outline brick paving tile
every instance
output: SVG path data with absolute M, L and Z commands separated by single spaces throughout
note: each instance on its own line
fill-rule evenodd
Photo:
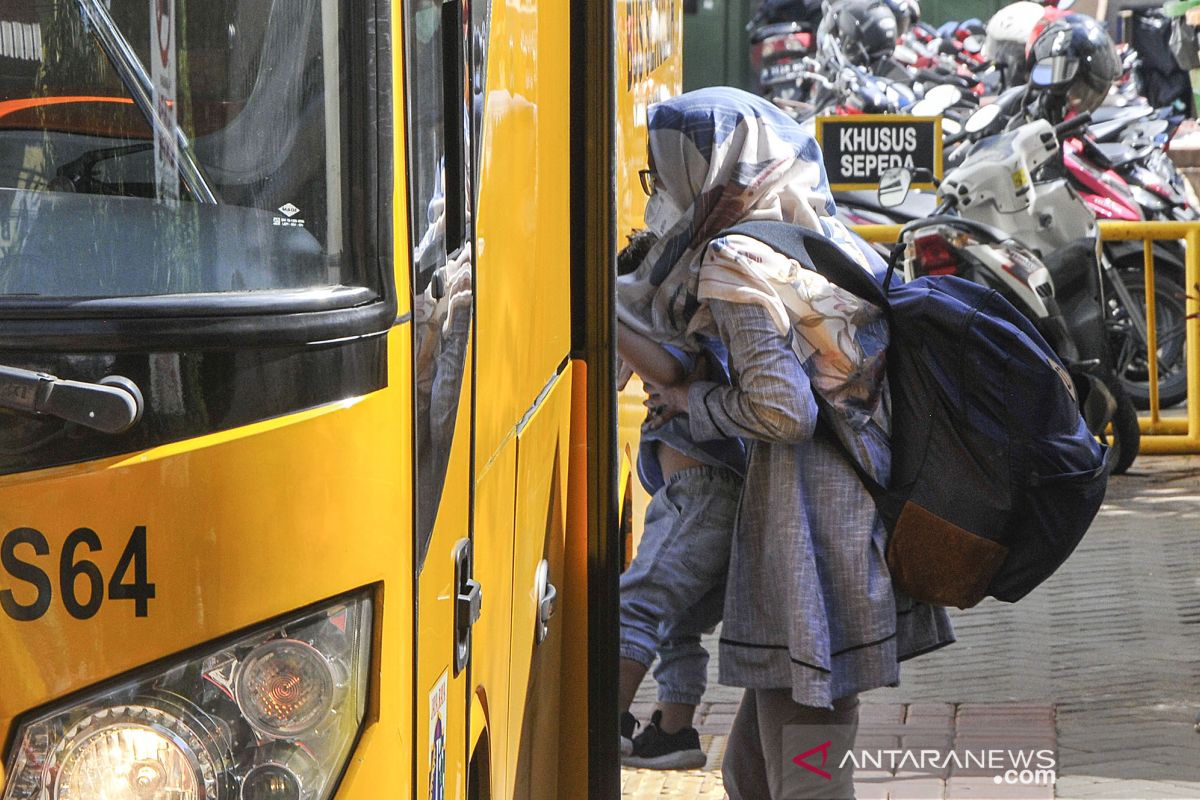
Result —
M 625 770 L 622 791 L 623 797 L 632 800 L 641 800 L 645 798 L 677 797 L 697 798 L 719 800 L 725 796 L 719 773 L 710 773 L 694 771 Z
M 954 704 L 946 703 L 925 703 L 912 703 L 907 705 L 906 710 L 905 720 L 909 722 L 921 718 L 930 717 L 943 718 L 952 718 L 956 716 L 956 708 Z
M 877 736 L 869 734 L 860 734 L 856 737 L 855 748 L 859 750 L 871 751 L 880 750 L 891 750 L 898 749 L 900 745 L 900 737 L 895 737 Z
M 990 777 L 952 777 L 947 783 L 945 789 L 945 800 L 1054 800 L 1054 789 L 1052 785 L 1028 785 L 997 783 Z
M 855 785 L 864 784 L 874 784 L 885 783 L 893 780 L 894 776 L 891 772 L 885 769 L 876 769 L 872 767 L 871 768 L 855 769 L 854 774 Z
M 1196 800 L 1200 787 L 1175 786 L 1154 781 L 1117 779 L 1102 783 L 1082 784 L 1060 779 L 1057 786 L 1057 792 L 1059 800 L 1139 800 L 1165 800 L 1177 798 Z
M 914 719 L 908 719 L 901 725 L 905 730 L 928 731 L 948 731 L 953 729 L 955 725 L 955 721 L 953 717 L 934 717 L 921 717 Z
M 903 779 L 897 779 L 888 785 L 888 794 L 889 800 L 941 800 L 944 796 L 945 783 L 939 779 L 924 777 L 915 777 Z
M 1113 759 L 1102 764 L 1106 773 L 1123 779 L 1152 781 L 1161 779 L 1165 777 L 1163 765 L 1142 759 L 1133 758 L 1129 759 Z
M 908 735 L 901 737 L 900 748 L 914 751 L 925 750 L 945 751 L 954 746 L 954 741 L 950 734 L 940 736 L 918 735 Z
M 709 714 L 705 719 L 705 724 L 724 724 L 725 728 L 728 729 L 733 725 L 735 714 L 729 713 L 718 713 L 714 712 Z
M 872 784 L 868 783 L 862 784 L 856 782 L 855 788 L 856 800 L 890 800 L 890 794 L 887 786 L 879 784 Z
M 902 723 L 905 715 L 905 705 L 897 703 L 888 703 L 872 704 L 862 703 L 860 707 L 859 719 L 861 726 L 868 723 L 872 724 L 881 723 Z
M 1049 704 L 1034 705 L 1010 703 L 999 704 L 983 703 L 964 703 L 958 706 L 956 716 L 959 721 L 976 718 L 993 719 L 997 718 L 1030 719 L 1052 719 L 1054 715 L 1054 707 Z
M 1112 751 L 1106 750 L 1102 752 L 1083 752 L 1064 754 L 1060 752 L 1059 757 L 1060 763 L 1066 767 L 1084 767 L 1113 764 L 1116 760 Z M 1124 758 L 1131 757 L 1150 761 L 1150 756 L 1159 754 L 1158 748 L 1152 747 L 1148 748 L 1130 748 L 1121 752 L 1120 757 Z

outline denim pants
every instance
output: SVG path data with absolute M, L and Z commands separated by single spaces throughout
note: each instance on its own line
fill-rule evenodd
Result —
M 721 621 L 730 548 L 742 481 L 734 472 L 720 467 L 700 466 L 677 471 L 650 500 L 637 553 L 620 580 L 620 655 L 648 667 L 660 656 L 654 675 L 659 687 L 658 701 L 698 705 L 706 687 L 708 652 L 701 646 L 700 637 Z

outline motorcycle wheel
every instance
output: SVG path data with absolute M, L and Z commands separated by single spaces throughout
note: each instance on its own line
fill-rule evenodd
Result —
M 1112 474 L 1125 474 L 1137 456 L 1140 448 L 1140 430 L 1137 411 L 1132 400 L 1126 393 L 1120 381 L 1105 381 L 1116 400 L 1116 409 L 1112 422 L 1112 435 L 1106 443 L 1111 447 Z
M 1183 281 L 1171 269 L 1156 270 L 1155 296 L 1160 408 L 1167 408 L 1182 402 L 1187 395 L 1187 372 L 1185 339 L 1186 303 Z M 1125 391 L 1138 409 L 1149 409 L 1150 403 L 1149 366 L 1145 345 L 1141 343 L 1118 299 L 1109 291 L 1110 333 L 1110 346 L 1117 374 Z M 1119 276 L 1135 302 L 1144 305 L 1146 299 L 1141 254 L 1117 263 Z

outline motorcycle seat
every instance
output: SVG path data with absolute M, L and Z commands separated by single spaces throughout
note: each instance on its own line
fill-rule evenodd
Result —
M 752 44 L 762 42 L 769 38 L 777 36 L 784 36 L 803 31 L 804 29 L 799 22 L 790 21 L 788 22 L 771 23 L 754 29 L 751 35 L 750 40 Z
M 840 206 L 864 209 L 884 215 L 898 223 L 906 222 L 931 216 L 937 205 L 937 197 L 933 192 L 912 191 L 901 205 L 889 208 L 882 206 L 875 191 L 871 190 L 849 190 L 833 192 L 835 203 Z
M 1089 154 L 1094 156 L 1099 166 L 1109 169 L 1118 169 L 1142 158 L 1145 154 L 1120 142 L 1109 142 L 1093 143 L 1089 142 L 1088 147 Z

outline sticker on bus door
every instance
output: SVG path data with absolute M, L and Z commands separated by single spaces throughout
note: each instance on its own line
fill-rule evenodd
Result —
M 429 731 L 430 753 L 429 765 L 430 783 L 430 800 L 445 800 L 445 779 L 446 757 L 445 743 L 446 737 L 448 685 L 448 673 L 444 671 L 429 696 Z
M 156 123 L 152 126 L 154 130 L 155 179 L 158 200 L 171 203 L 179 200 L 177 121 L 177 78 L 175 0 L 149 0 L 151 40 L 150 61 Z

